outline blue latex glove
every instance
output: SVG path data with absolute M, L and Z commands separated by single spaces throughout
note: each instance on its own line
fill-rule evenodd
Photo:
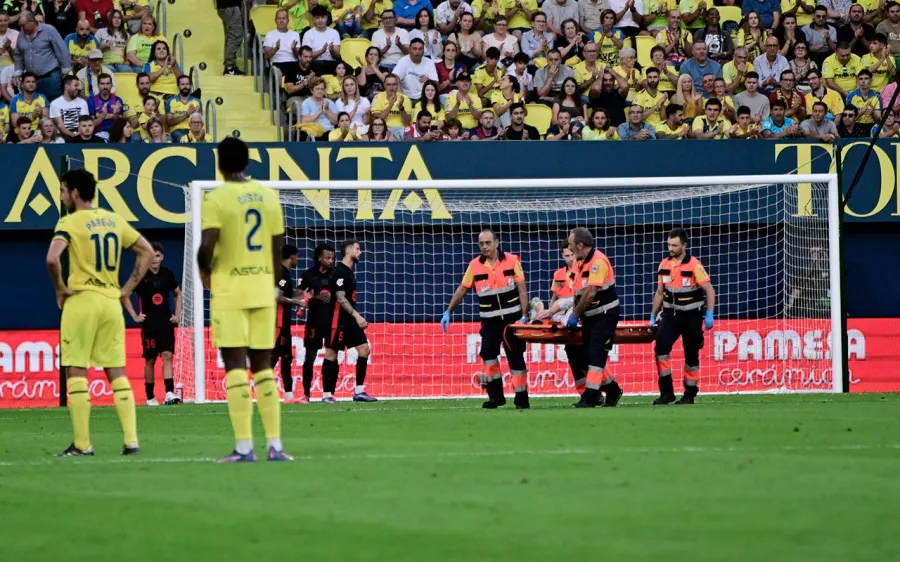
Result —
M 657 325 L 657 314 L 655 314 L 651 313 L 650 318 L 650 326 L 652 327 L 656 327 Z
M 705 314 L 704 325 L 706 330 L 712 330 L 714 323 L 714 316 L 712 310 L 707 310 Z
M 449 326 L 451 321 L 450 318 L 450 313 L 445 311 L 442 316 L 440 323 L 443 332 L 446 333 L 447 329 Z
M 577 328 L 578 324 L 578 317 L 573 314 L 572 314 L 568 316 L 566 323 L 566 327 L 571 329 L 573 328 Z
M 519 323 L 523 324 L 527 324 L 529 323 L 529 319 L 527 316 L 523 316 L 519 321 Z

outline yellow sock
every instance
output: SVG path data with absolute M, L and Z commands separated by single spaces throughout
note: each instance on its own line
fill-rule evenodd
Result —
M 89 432 L 90 410 L 90 396 L 88 388 L 88 381 L 86 377 L 74 377 L 67 379 L 69 409 L 74 433 L 74 444 L 79 450 L 86 451 L 91 445 Z
M 265 369 L 254 374 L 254 382 L 256 390 L 256 398 L 258 407 L 263 424 L 267 440 L 273 440 L 281 438 L 281 425 L 280 412 L 281 406 L 279 394 L 272 369 Z
M 129 382 L 127 378 L 123 376 L 110 381 L 114 394 L 114 400 L 116 412 L 120 420 L 124 435 L 124 444 L 130 446 L 136 446 L 138 443 L 136 421 L 136 412 L 134 396 Z
M 228 409 L 235 435 L 236 441 L 248 441 L 252 439 L 252 403 L 248 378 L 246 369 L 235 369 L 226 373 L 226 381 Z

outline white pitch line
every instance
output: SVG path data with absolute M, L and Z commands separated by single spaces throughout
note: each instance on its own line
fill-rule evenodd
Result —
M 619 454 L 690 454 L 750 452 L 759 453 L 775 451 L 794 452 L 900 450 L 900 444 L 869 445 L 851 444 L 830 446 L 732 447 L 683 446 L 679 447 L 636 447 L 589 449 L 530 450 L 482 451 L 469 451 L 434 453 L 387 453 L 319 455 L 296 455 L 295 459 L 303 461 L 354 460 L 397 460 L 427 458 L 451 458 L 526 456 L 544 455 L 553 456 Z M 0 462 L 0 467 L 47 466 L 110 464 L 212 463 L 216 459 L 209 457 L 160 457 L 104 458 L 91 458 L 48 459 L 31 461 Z

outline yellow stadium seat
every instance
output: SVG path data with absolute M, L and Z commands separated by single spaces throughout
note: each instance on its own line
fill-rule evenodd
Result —
M 355 69 L 361 68 L 360 59 L 365 65 L 365 54 L 367 49 L 371 46 L 371 42 L 367 39 L 363 38 L 353 38 L 341 40 L 341 59 Z
M 742 17 L 741 8 L 737 6 L 716 6 L 716 8 L 719 12 L 720 16 L 720 25 L 730 21 L 740 24 Z
M 655 38 L 650 36 L 635 36 L 636 45 L 637 61 L 642 68 L 652 66 L 651 53 L 652 48 L 657 45 Z
M 532 103 L 526 105 L 526 114 L 525 123 L 536 128 L 543 138 L 551 125 L 552 117 L 552 109 L 546 105 Z
M 279 6 L 272 5 L 260 5 L 250 11 L 250 18 L 259 34 L 264 35 L 269 31 L 276 29 L 275 16 Z

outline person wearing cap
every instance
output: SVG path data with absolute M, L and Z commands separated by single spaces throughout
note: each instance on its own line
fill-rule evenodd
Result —
M 91 27 L 87 20 L 80 20 L 76 27 L 76 32 L 72 33 L 65 37 L 64 42 L 68 49 L 71 59 L 73 69 L 80 69 L 88 65 L 88 61 L 89 53 L 94 50 L 99 50 L 99 42 L 91 32 Z
M 92 49 L 87 55 L 87 65 L 75 74 L 81 83 L 85 98 L 90 99 L 97 95 L 99 91 L 98 77 L 102 74 L 108 74 L 112 79 L 112 93 L 116 93 L 116 86 L 114 70 L 107 66 L 103 65 L 103 52 L 99 49 Z
M 482 103 L 476 92 L 471 91 L 472 81 L 469 74 L 464 73 L 457 75 L 457 90 L 450 93 L 445 104 L 446 114 L 445 112 L 446 119 L 458 119 L 462 125 L 464 129 L 468 130 L 476 128 L 482 113 Z

